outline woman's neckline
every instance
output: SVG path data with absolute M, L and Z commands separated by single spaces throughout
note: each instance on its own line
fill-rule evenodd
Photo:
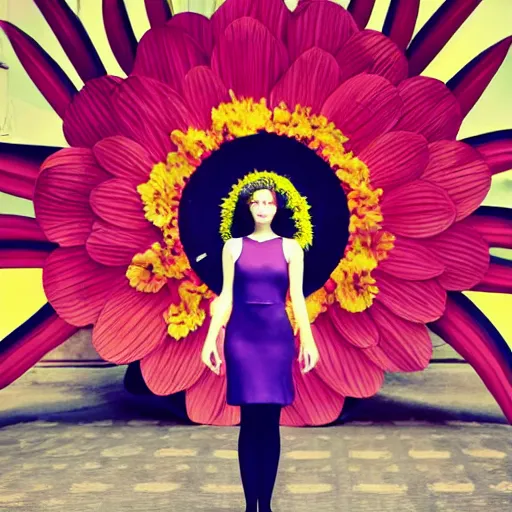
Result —
M 283 238 L 279 236 L 269 239 L 260 241 L 252 238 L 248 236 L 244 237 L 252 241 L 259 243 L 263 243 L 278 239 L 279 239 Z

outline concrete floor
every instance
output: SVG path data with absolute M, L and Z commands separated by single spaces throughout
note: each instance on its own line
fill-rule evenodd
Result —
M 125 368 L 35 368 L 0 393 L 0 512 L 23 511 L 194 511 L 245 510 L 236 450 L 239 427 L 219 427 L 188 424 L 169 415 L 162 400 L 127 394 L 121 385 Z M 467 364 L 432 364 L 423 373 L 387 375 L 385 384 L 377 396 L 361 402 L 352 419 L 344 424 L 311 428 L 281 427 L 281 459 L 273 499 L 273 512 L 338 511 L 363 512 L 408 511 L 505 511 L 512 503 L 511 427 L 474 371 Z

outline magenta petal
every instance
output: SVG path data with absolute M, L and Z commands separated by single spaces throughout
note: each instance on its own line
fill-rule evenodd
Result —
M 512 294 L 512 261 L 502 258 L 491 256 L 489 267 L 487 271 L 478 284 L 473 287 L 472 290 L 496 293 Z
M 115 177 L 125 179 L 137 185 L 148 180 L 153 163 L 148 153 L 142 146 L 128 138 L 121 136 L 115 136 L 106 138 L 94 145 L 93 152 L 99 164 L 107 171 Z
M 427 77 L 420 76 L 405 80 L 397 87 L 404 104 L 403 115 L 394 129 L 421 133 L 430 141 L 442 139 L 455 139 L 463 118 L 459 105 L 455 97 L 441 81 Z
M 152 28 L 160 27 L 166 24 L 172 17 L 172 13 L 169 1 L 167 0 L 144 0 L 147 16 L 149 21 Z
M 431 250 L 423 243 L 396 235 L 395 236 L 394 248 L 389 253 L 388 258 L 380 262 L 378 268 L 395 277 L 407 280 L 424 280 L 433 278 L 439 276 L 444 272 L 445 268 L 442 260 L 438 258 L 436 252 Z
M 372 186 L 378 188 L 382 187 L 385 193 L 390 189 L 414 180 L 420 177 L 428 162 L 429 158 L 427 143 L 423 136 L 409 132 L 397 132 L 393 131 L 380 136 L 359 153 L 358 157 L 369 167 Z M 391 153 L 393 157 L 389 158 Z
M 388 308 L 395 314 L 400 317 L 411 322 L 423 323 L 431 322 L 440 318 L 444 311 L 446 300 L 446 292 L 435 279 L 423 281 L 408 281 L 396 278 L 378 269 L 371 273 L 376 279 L 379 290 L 376 299 Z
M 145 220 L 142 200 L 134 185 L 128 181 L 118 178 L 114 178 L 104 182 L 93 190 L 90 195 L 90 204 L 95 213 L 104 220 L 116 226 L 123 227 L 129 226 L 132 229 L 146 229 L 150 221 Z
M 458 221 L 468 216 L 480 205 L 486 196 L 491 186 L 491 175 L 490 170 L 478 151 L 463 143 L 456 141 L 436 141 L 429 145 L 430 155 L 430 161 L 421 178 L 430 181 L 444 188 L 456 206 L 457 212 L 456 220 Z
M 181 12 L 174 16 L 168 21 L 167 26 L 180 29 L 187 33 L 200 47 L 204 53 L 209 56 L 211 54 L 213 47 L 213 34 L 211 22 L 208 18 L 200 14 L 193 12 Z
M 506 38 L 492 46 L 477 56 L 451 79 L 446 85 L 450 88 L 459 102 L 463 116 L 466 116 L 473 107 L 484 92 L 494 76 L 501 66 L 505 58 L 512 43 L 512 36 Z
M 106 71 L 96 50 L 79 17 L 75 14 L 65 0 L 34 0 L 69 59 L 84 82 L 106 75 Z
M 337 54 L 336 58 L 340 66 L 342 81 L 363 72 L 382 76 L 394 84 L 397 84 L 408 77 L 408 64 L 404 54 L 392 41 L 378 32 L 371 30 L 365 30 L 363 31 L 354 33 L 350 39 Z
M 369 310 L 371 316 L 378 327 L 380 336 L 378 347 L 383 351 L 386 356 L 399 371 L 404 372 L 420 371 L 426 368 L 430 361 L 432 354 L 432 343 L 425 325 L 411 322 L 403 319 L 393 313 L 387 308 L 376 300 Z M 368 349 L 364 351 L 366 355 L 372 350 Z
M 20 62 L 34 84 L 59 116 L 63 118 L 66 110 L 73 97 L 77 92 L 76 88 L 64 72 L 53 59 L 41 47 L 38 43 L 25 33 L 7 21 L 0 20 L 0 26 L 8 37 L 17 56 Z
M 438 186 L 424 180 L 417 180 L 393 189 L 384 195 L 382 201 L 383 227 L 393 233 L 413 238 L 425 238 L 439 234 L 454 223 L 456 215 L 456 209 L 445 190 Z
M 410 76 L 419 75 L 442 49 L 479 4 L 483 0 L 453 0 L 448 2 L 444 2 L 431 18 L 427 21 L 416 35 L 407 50 L 407 56 L 409 61 L 410 71 Z
M 357 26 L 352 17 L 344 8 L 330 1 L 314 1 L 305 3 L 296 9 L 291 18 L 289 24 L 287 38 L 287 45 L 291 60 L 295 60 L 300 54 L 313 47 L 318 47 L 334 55 L 338 53 L 352 34 L 358 30 Z
M 378 344 L 379 333 L 375 325 L 367 311 L 363 311 L 358 313 L 351 313 L 344 309 L 336 302 L 328 307 L 327 313 L 331 320 L 332 324 L 341 336 L 349 343 L 355 347 L 360 348 L 364 348 Z
M 209 61 L 207 56 L 193 38 L 180 29 L 165 26 L 147 31 L 139 43 L 133 71 L 133 75 L 140 75 L 156 79 L 167 84 L 175 90 L 180 91 L 183 78 L 192 67 L 205 64 Z
M 42 268 L 49 255 L 55 250 L 56 246 L 49 242 L 31 242 L 29 248 L 21 247 L 16 247 L 17 243 L 11 243 L 7 242 L 0 245 L 0 269 L 11 269 Z
M 138 77 L 132 76 L 124 81 L 114 98 L 113 102 L 122 134 L 133 139 L 147 150 L 153 161 L 165 161 L 168 153 L 176 149 L 170 138 L 171 132 L 176 129 L 186 131 L 191 124 L 198 124 L 194 117 L 189 111 L 182 100 L 173 89 L 159 81 L 145 77 Z
M 413 34 L 416 23 L 419 10 L 420 0 L 393 0 L 386 17 L 382 31 L 382 33 L 395 42 L 400 49 L 405 50 L 409 43 Z
M 298 105 L 311 107 L 313 113 L 318 113 L 326 99 L 339 84 L 340 68 L 332 55 L 318 48 L 312 48 L 301 55 L 291 66 L 272 90 L 270 97 L 270 108 L 276 107 L 283 100 L 292 111 Z
M 437 280 L 447 290 L 453 290 L 457 291 L 468 290 L 481 281 L 489 266 L 489 246 L 479 234 L 463 222 L 455 224 L 439 235 L 427 239 L 422 242 L 442 260 L 446 268 L 444 274 Z
M 125 267 L 108 268 L 100 265 L 90 259 L 84 247 L 58 248 L 48 257 L 43 270 L 43 285 L 45 293 L 49 301 L 60 317 L 75 326 L 85 326 L 95 322 L 105 303 L 119 284 L 125 279 Z
M 39 223 L 49 240 L 57 242 L 62 246 L 74 246 L 84 244 L 92 228 L 94 218 L 93 213 L 89 205 L 89 194 L 93 188 L 108 178 L 108 174 L 99 167 L 90 149 L 82 148 L 66 148 L 50 156 L 43 164 L 36 185 L 34 196 L 34 206 L 37 219 Z
M 251 97 L 257 100 L 263 97 L 267 97 L 272 87 L 288 66 L 288 55 L 282 42 L 274 36 L 263 24 L 252 18 L 240 18 L 229 25 L 219 39 L 214 49 L 212 57 L 212 70 L 221 78 L 228 88 L 233 90 L 237 96 Z
M 474 214 L 464 220 L 464 224 L 476 230 L 489 245 L 491 247 L 499 247 L 512 249 L 512 209 L 508 208 L 481 206 Z
M 119 77 L 106 76 L 101 78 L 90 80 L 75 97 L 65 113 L 63 129 L 66 139 L 71 146 L 80 147 L 91 147 L 102 138 L 118 134 L 119 132 L 115 116 L 112 115 L 112 102 L 113 94 L 122 81 Z
M 402 108 L 402 103 L 396 88 L 385 79 L 377 75 L 358 75 L 341 84 L 327 99 L 322 108 L 322 113 L 340 129 L 350 140 L 345 144 L 349 150 L 359 152 L 374 139 L 393 128 L 399 118 Z
M 215 42 L 217 42 L 227 27 L 234 21 L 240 18 L 245 17 L 253 18 L 260 22 L 267 27 L 274 36 L 284 41 L 285 33 L 288 21 L 291 15 L 283 0 L 230 0 L 223 3 L 214 13 L 211 18 Z
M 124 1 L 103 1 L 102 8 L 103 20 L 107 37 L 114 56 L 121 67 L 126 74 L 130 74 L 133 68 L 138 43 L 133 31 Z
M 501 130 L 468 138 L 461 141 L 474 147 L 483 156 L 493 175 L 502 172 L 506 171 L 512 168 L 512 130 Z
M 86 249 L 91 258 L 102 265 L 113 266 L 129 265 L 135 254 L 143 252 L 150 247 L 152 243 L 161 240 L 161 232 L 155 227 L 147 223 L 147 228 L 138 230 L 123 228 L 111 224 L 102 220 L 98 220 L 94 224 L 90 235 L 86 243 Z
M 197 128 L 208 129 L 211 127 L 211 114 L 212 108 L 216 107 L 222 102 L 230 102 L 228 90 L 220 78 L 206 66 L 199 66 L 190 70 L 185 77 L 183 84 L 183 96 L 187 103 L 188 107 L 196 116 L 199 123 Z
M 376 0 L 351 0 L 348 7 L 348 10 L 354 19 L 360 29 L 364 29 L 367 25 L 370 19 Z
M 33 199 L 33 191 L 41 164 L 46 158 L 61 149 L 56 147 L 46 147 L 20 144 L 4 143 L 0 143 L 0 192 L 13 195 L 17 197 L 28 199 Z
M 0 241 L 17 240 L 29 242 L 47 242 L 48 240 L 46 236 L 39 226 L 38 221 L 34 218 L 22 216 L 5 214 L 0 214 Z
M 162 315 L 169 305 L 169 294 L 164 287 L 159 293 L 143 293 L 131 288 L 126 279 L 120 289 L 109 298 L 104 307 L 93 330 L 93 345 L 103 359 L 120 364 L 124 364 L 141 359 L 152 351 L 165 340 L 167 336 L 165 320 Z

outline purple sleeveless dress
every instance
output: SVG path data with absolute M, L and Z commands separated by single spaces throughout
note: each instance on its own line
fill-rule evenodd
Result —
M 295 397 L 292 373 L 293 358 L 297 356 L 295 346 L 293 330 L 285 310 L 286 296 L 289 287 L 288 266 L 284 254 L 282 237 L 260 242 L 244 236 L 241 255 L 235 263 L 235 270 L 233 290 L 233 308 L 225 332 L 224 352 L 227 383 L 227 403 L 232 406 L 253 403 L 278 403 L 284 406 L 292 403 Z

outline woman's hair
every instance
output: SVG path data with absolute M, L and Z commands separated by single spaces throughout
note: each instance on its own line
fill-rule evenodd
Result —
M 265 179 L 261 179 L 250 183 L 241 189 L 235 209 L 231 231 L 233 237 L 238 237 L 245 236 L 252 233 L 254 229 L 254 220 L 250 212 L 249 204 L 254 193 L 259 190 L 269 190 L 275 198 L 277 209 L 276 214 L 272 222 L 272 228 L 278 235 L 290 238 L 293 237 L 296 231 L 295 224 L 292 218 L 293 211 L 286 207 L 287 199 L 284 195 L 276 191 L 273 183 Z

